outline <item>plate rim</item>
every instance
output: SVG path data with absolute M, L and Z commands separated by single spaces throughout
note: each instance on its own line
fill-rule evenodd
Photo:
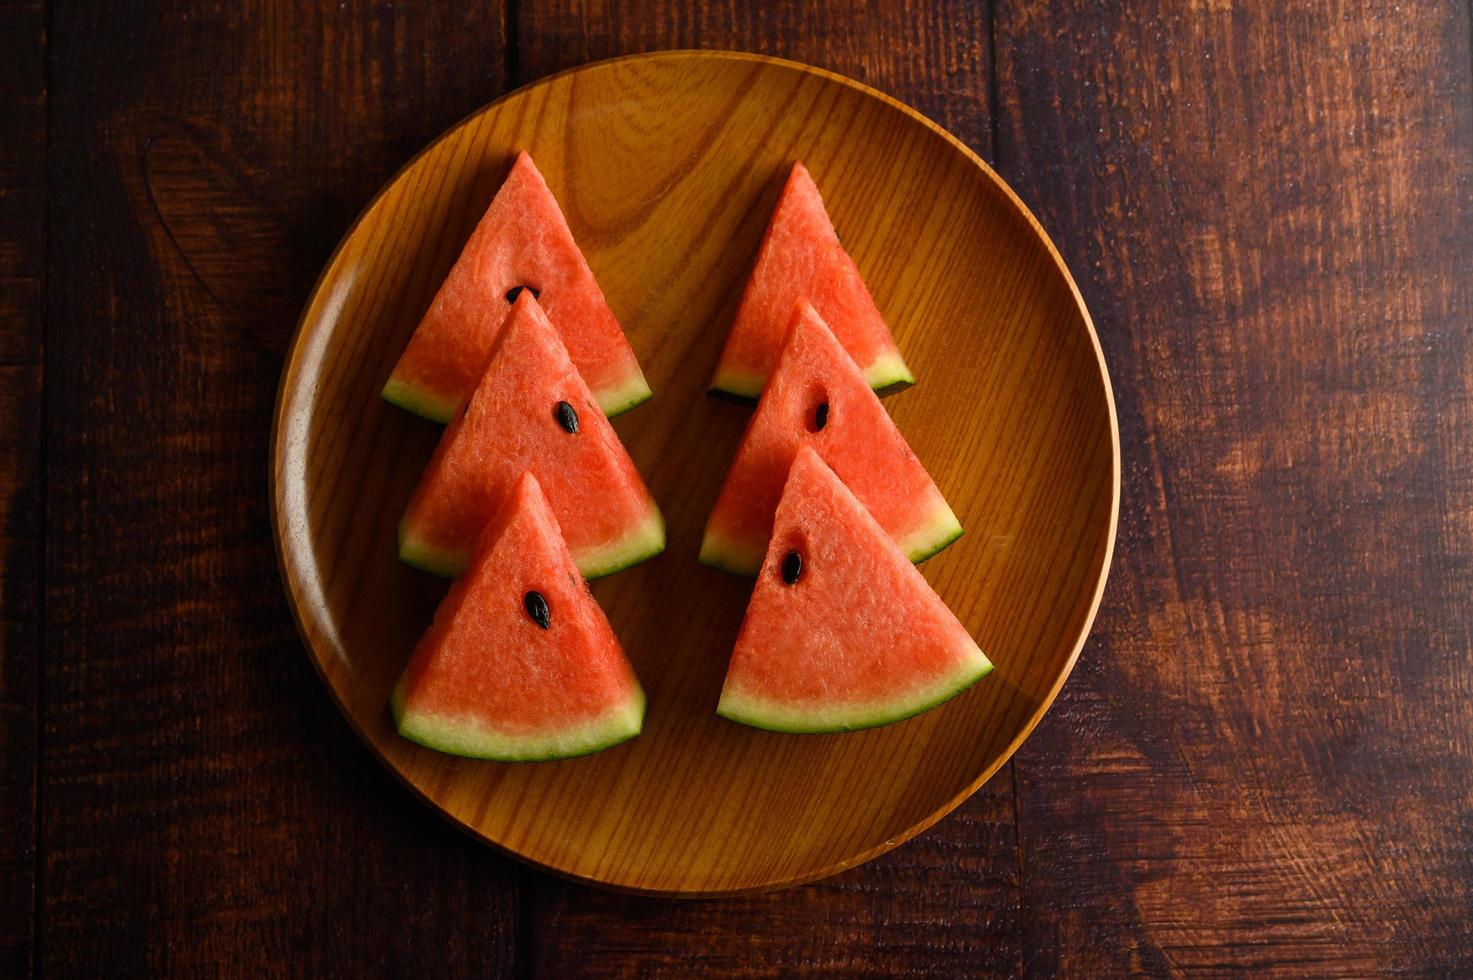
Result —
M 834 71 L 780 57 L 726 49 L 677 48 L 635 53 L 574 65 L 511 90 L 465 114 L 423 146 L 387 178 L 343 232 L 309 290 L 286 350 L 275 398 L 268 452 L 268 485 L 273 544 L 278 572 L 299 638 L 319 680 L 358 739 L 394 778 L 440 817 L 481 844 L 520 863 L 565 880 L 618 893 L 667 898 L 706 898 L 747 895 L 780 890 L 828 878 L 874 859 L 925 832 L 971 797 L 1009 761 L 1045 716 L 1074 669 L 1093 628 L 1111 571 L 1118 531 L 1122 465 L 1118 415 L 1111 381 L 1098 333 L 1078 285 L 1052 239 L 1032 211 L 1004 179 L 966 143 L 920 111 L 874 87 Z M 1102 559 L 1088 610 L 1062 670 L 1019 731 L 993 763 L 961 791 L 916 823 L 867 849 L 818 868 L 748 886 L 712 889 L 674 889 L 648 888 L 604 880 L 548 865 L 489 837 L 436 802 L 394 765 L 362 728 L 327 675 L 292 584 L 296 581 L 287 562 L 287 531 L 282 522 L 282 460 L 287 396 L 299 371 L 310 312 L 318 307 L 323 289 L 344 251 L 363 223 L 400 179 L 436 148 L 473 121 L 510 100 L 578 73 L 625 63 L 655 60 L 738 61 L 774 66 L 834 82 L 883 103 L 940 136 L 988 178 L 1026 222 L 1066 284 L 1087 333 L 1106 403 L 1111 449 L 1110 510 Z

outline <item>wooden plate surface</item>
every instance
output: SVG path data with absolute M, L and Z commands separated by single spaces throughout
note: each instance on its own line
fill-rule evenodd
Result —
M 868 860 L 924 829 L 967 797 L 1009 757 L 1046 711 L 1076 659 L 1100 599 L 1113 545 L 1119 494 L 1118 436 L 1107 374 L 1089 317 L 1062 261 L 1033 217 L 997 176 L 960 142 L 897 101 L 830 73 L 765 57 L 672 51 L 594 64 L 537 82 L 482 109 L 420 153 L 372 203 L 339 246 L 309 300 L 283 376 L 275 424 L 271 495 L 283 577 L 309 653 L 354 728 L 404 782 L 472 833 L 537 867 L 621 889 L 693 896 L 770 888 L 818 878 Z M 508 765 L 453 759 L 398 739 L 385 708 L 388 694 L 446 585 L 395 560 L 395 525 L 441 430 L 381 401 L 378 392 L 413 328 L 520 148 L 529 149 L 561 203 L 655 390 L 655 399 L 614 422 L 669 521 L 665 555 L 593 586 L 651 699 L 644 734 L 632 744 L 562 764 Z M 738 727 L 713 713 L 751 582 L 695 564 L 703 523 L 751 411 L 707 396 L 705 391 L 759 239 L 791 161 L 805 160 L 919 383 L 885 402 L 968 531 L 922 570 L 996 663 L 994 674 L 940 709 L 888 728 L 836 736 L 781 736 Z

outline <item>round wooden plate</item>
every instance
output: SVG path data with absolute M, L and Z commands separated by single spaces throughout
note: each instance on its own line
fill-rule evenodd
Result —
M 1116 532 L 1120 458 L 1112 397 L 1097 338 L 1070 274 L 1035 219 L 997 176 L 959 141 L 900 103 L 843 77 L 790 62 L 733 53 L 667 52 L 594 64 L 540 81 L 485 107 L 424 150 L 378 195 L 341 243 L 312 293 L 287 360 L 275 422 L 271 497 L 283 576 L 306 644 L 331 693 L 371 748 L 414 790 L 478 837 L 537 866 L 577 879 L 640 892 L 698 895 L 765 889 L 816 879 L 868 860 L 923 830 L 966 798 L 1009 757 L 1046 711 L 1076 659 L 1099 602 Z M 378 392 L 422 313 L 519 150 L 527 148 L 543 171 L 640 359 L 656 397 L 615 424 L 669 522 L 665 555 L 593 585 L 650 698 L 643 736 L 597 756 L 557 763 L 510 765 L 455 759 L 400 740 L 385 709 L 390 690 L 447 585 L 396 561 L 395 525 L 442 430 L 381 401 Z M 751 411 L 705 393 L 755 249 L 793 159 L 807 164 L 919 383 L 885 403 L 961 519 L 967 534 L 922 569 L 997 666 L 968 693 L 925 715 L 883 729 L 833 736 L 787 736 L 743 728 L 713 713 L 751 583 L 695 563 L 703 525 Z

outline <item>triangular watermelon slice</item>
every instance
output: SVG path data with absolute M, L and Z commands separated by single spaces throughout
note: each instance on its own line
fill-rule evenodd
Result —
M 883 529 L 812 448 L 804 446 L 794 462 L 777 512 L 775 529 L 732 655 L 718 708 L 721 716 L 755 727 L 793 733 L 835 732 L 879 726 L 915 715 L 960 693 L 992 670 L 992 665 L 959 621 Z
M 743 575 L 756 574 L 771 532 L 773 516 L 791 463 L 801 445 L 811 444 L 848 485 L 907 555 L 918 562 L 942 549 L 962 534 L 961 524 L 855 364 L 811 305 L 805 304 L 792 311 L 792 322 L 778 363 L 755 411 L 707 524 L 699 561 Z
M 569 358 L 560 337 L 529 292 L 516 300 L 466 410 L 450 422 L 408 505 L 399 530 L 399 555 L 404 561 L 437 574 L 454 576 L 465 568 L 480 530 L 496 512 L 524 470 L 531 470 L 541 482 L 580 570 L 589 579 L 615 572 L 661 552 L 665 546 L 664 519 L 620 441 Z
M 606 414 L 614 416 L 650 398 L 650 391 L 636 358 L 573 236 L 553 195 L 526 152 L 518 157 L 424 316 L 383 389 L 384 399 L 432 420 L 447 423 L 472 392 L 512 301 L 522 289 L 531 289 L 560 333 L 573 360 Z
M 711 386 L 716 391 L 748 399 L 757 399 L 775 365 L 794 305 L 805 300 L 814 305 L 860 368 L 867 382 L 877 390 L 907 385 L 915 381 L 856 266 L 839 240 L 815 183 L 801 161 L 795 164 L 773 212 Z
M 401 735 L 429 747 L 457 755 L 508 761 L 548 760 L 592 753 L 637 736 L 641 729 L 647 701 L 604 614 L 580 578 L 546 497 L 530 472 L 517 482 L 500 512 L 484 529 L 467 575 L 452 585 L 393 693 L 390 706 Z

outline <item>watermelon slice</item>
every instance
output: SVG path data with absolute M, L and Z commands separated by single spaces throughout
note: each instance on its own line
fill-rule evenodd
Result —
M 803 299 L 812 302 L 856 362 L 870 386 L 878 390 L 907 385 L 915 381 L 856 266 L 839 241 L 818 190 L 803 163 L 796 162 L 773 212 L 711 386 L 716 391 L 748 399 L 757 399 L 775 365 L 794 305 Z
M 519 478 L 498 515 L 484 529 L 467 575 L 452 585 L 391 697 L 391 709 L 401 735 L 425 746 L 456 755 L 511 761 L 547 760 L 587 754 L 633 738 L 641 731 L 647 701 L 605 616 L 580 577 L 547 500 L 535 477 L 528 473 Z
M 524 291 L 515 302 L 482 377 L 465 410 L 447 428 L 408 505 L 399 529 L 399 555 L 404 561 L 436 574 L 455 576 L 465 569 L 480 530 L 499 508 L 523 471 L 530 469 L 542 483 L 580 571 L 589 578 L 613 573 L 661 552 L 665 545 L 664 520 L 618 437 L 570 359 L 560 337 L 530 293 Z
M 811 447 L 804 446 L 794 462 L 777 512 L 775 529 L 732 655 L 718 707 L 721 716 L 758 728 L 795 733 L 835 732 L 879 726 L 913 716 L 965 690 L 993 668 L 990 662 L 950 610 L 872 516 Z
M 792 323 L 777 366 L 753 416 L 707 524 L 699 561 L 743 575 L 756 575 L 771 533 L 773 517 L 791 464 L 801 445 L 813 445 L 911 559 L 918 562 L 942 549 L 962 534 L 960 523 L 854 363 L 812 306 L 805 304 L 793 311 Z
M 507 311 L 521 286 L 533 291 L 560 332 L 572 358 L 606 414 L 613 416 L 648 399 L 651 393 L 636 358 L 573 236 L 557 203 L 527 152 L 518 157 L 424 316 L 383 389 L 384 399 L 437 422 L 448 422 L 475 387 Z

